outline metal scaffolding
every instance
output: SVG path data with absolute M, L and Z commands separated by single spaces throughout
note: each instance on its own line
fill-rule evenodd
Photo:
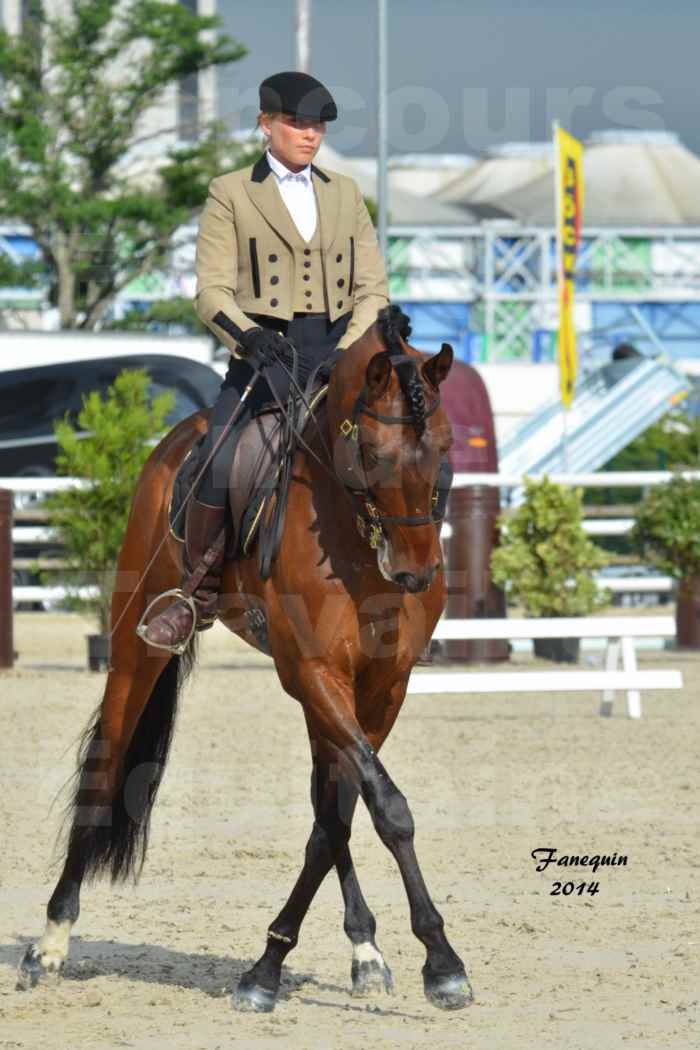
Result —
M 393 294 L 408 299 L 459 301 L 470 304 L 470 328 L 485 340 L 489 360 L 531 359 L 538 332 L 553 334 L 557 327 L 556 230 L 531 228 L 500 220 L 476 226 L 452 227 L 390 226 L 389 265 Z M 594 351 L 597 345 L 609 345 L 611 333 L 627 325 L 658 352 L 663 351 L 670 321 L 681 327 L 689 339 L 697 338 L 700 354 L 700 310 L 692 308 L 700 303 L 700 228 L 604 228 L 584 228 L 577 270 L 577 303 L 584 316 L 577 324 L 584 350 Z M 607 325 L 597 327 L 591 322 L 592 308 L 605 304 L 617 306 Z M 654 313 L 651 307 L 667 307 Z

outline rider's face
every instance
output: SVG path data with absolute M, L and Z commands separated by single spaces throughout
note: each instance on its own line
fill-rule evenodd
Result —
M 326 131 L 326 122 L 284 114 L 261 114 L 260 125 L 267 136 L 272 154 L 290 170 L 299 171 L 313 160 L 320 146 Z

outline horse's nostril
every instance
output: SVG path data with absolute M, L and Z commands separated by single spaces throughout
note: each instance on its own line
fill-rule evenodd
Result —
M 395 573 L 394 579 L 397 584 L 409 593 L 416 593 L 427 588 L 425 579 L 408 572 Z

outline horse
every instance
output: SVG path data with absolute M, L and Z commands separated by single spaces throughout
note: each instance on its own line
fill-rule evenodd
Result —
M 376 921 L 360 889 L 349 846 L 353 813 L 361 795 L 376 831 L 398 865 L 409 902 L 411 930 L 427 951 L 422 973 L 425 996 L 437 1007 L 458 1010 L 474 1000 L 463 962 L 447 939 L 443 919 L 429 895 L 414 849 L 414 821 L 407 801 L 378 757 L 402 707 L 411 670 L 423 652 L 445 605 L 446 591 L 438 527 L 431 512 L 439 466 L 453 439 L 439 391 L 454 359 L 449 343 L 429 357 L 404 340 L 399 307 L 390 306 L 352 347 L 338 353 L 325 396 L 294 453 L 279 552 L 264 578 L 254 557 L 226 561 L 218 616 L 224 625 L 255 648 L 271 653 L 283 689 L 302 706 L 311 747 L 313 823 L 300 873 L 285 905 L 269 926 L 263 955 L 239 980 L 232 1003 L 236 1009 L 270 1012 L 277 1001 L 283 962 L 298 940 L 302 922 L 324 877 L 335 866 L 344 901 L 344 929 L 352 945 L 352 994 L 393 991 L 393 977 L 376 940 Z M 67 816 L 69 823 L 61 874 L 49 901 L 44 936 L 28 946 L 19 964 L 18 987 L 26 989 L 61 969 L 67 957 L 71 930 L 79 916 L 81 882 L 107 873 L 113 882 L 139 877 L 146 855 L 151 815 L 171 743 L 180 689 L 196 660 L 196 638 L 179 655 L 146 646 L 135 631 L 151 597 L 176 586 L 182 571 L 181 544 L 170 530 L 169 505 L 177 469 L 207 425 L 206 415 L 196 414 L 178 424 L 153 450 L 138 481 L 118 565 L 118 576 L 139 582 L 115 593 L 112 605 L 112 657 L 103 697 L 83 735 Z

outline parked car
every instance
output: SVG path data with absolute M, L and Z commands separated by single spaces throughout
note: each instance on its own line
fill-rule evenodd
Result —
M 175 355 L 152 354 L 132 355 L 105 357 L 0 372 L 0 477 L 48 477 L 56 474 L 55 458 L 58 448 L 53 429 L 54 422 L 67 416 L 75 426 L 85 395 L 94 390 L 103 395 L 123 369 L 145 368 L 151 376 L 150 393 L 153 398 L 167 389 L 175 392 L 175 404 L 166 421 L 171 426 L 215 401 L 221 382 L 221 374 L 210 366 Z M 45 541 L 16 546 L 15 557 L 23 564 L 14 571 L 14 585 L 37 585 L 41 580 L 31 568 L 33 560 L 60 555 L 60 547 Z M 38 509 L 42 497 L 32 493 L 16 494 L 14 502 L 16 512 Z
M 658 605 L 665 605 L 673 600 L 672 594 L 661 588 L 657 591 L 653 590 L 613 592 L 611 605 L 621 607 L 654 607 Z M 665 578 L 666 574 L 655 566 L 640 564 L 626 564 L 624 565 L 609 565 L 603 568 L 599 574 L 603 581 L 619 579 L 644 579 L 653 580 L 657 578 Z
M 221 377 L 213 367 L 173 355 L 143 354 L 58 363 L 51 365 L 0 372 L 0 477 L 54 476 L 57 445 L 53 430 L 54 422 L 67 416 L 75 426 L 85 395 L 94 390 L 103 395 L 123 369 L 145 368 L 151 376 L 150 394 L 154 397 L 166 390 L 174 390 L 176 401 L 167 421 L 171 426 L 192 413 L 214 403 L 219 390 Z

